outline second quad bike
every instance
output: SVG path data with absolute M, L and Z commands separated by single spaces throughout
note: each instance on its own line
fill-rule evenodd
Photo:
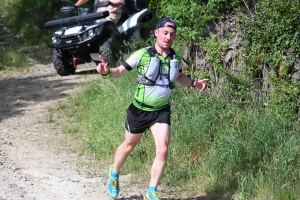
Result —
M 70 75 L 75 73 L 78 64 L 93 62 L 97 64 L 100 62 L 99 55 L 100 54 L 110 67 L 116 61 L 124 50 L 124 41 L 128 41 L 132 38 L 143 38 L 143 31 L 140 25 L 152 19 L 152 14 L 151 10 L 147 8 L 149 1 L 145 0 L 125 0 L 121 17 L 117 24 L 110 20 L 102 20 L 109 15 L 109 11 L 99 12 L 95 12 L 98 7 L 107 6 L 109 5 L 109 1 L 100 3 L 96 0 L 94 4 L 94 9 L 78 7 L 74 6 L 73 2 L 69 0 L 62 0 L 63 3 L 73 4 L 68 6 L 64 6 L 59 10 L 63 13 L 69 13 L 77 11 L 78 15 L 60 19 L 49 21 L 44 24 L 44 28 L 60 28 L 52 34 L 52 43 L 48 46 L 53 49 L 52 60 L 57 73 L 62 76 Z

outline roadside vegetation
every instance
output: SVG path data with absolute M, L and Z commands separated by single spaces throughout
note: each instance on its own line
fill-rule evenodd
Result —
M 26 55 L 20 52 L 20 51 L 13 47 L 8 46 L 1 46 L 0 49 L 0 70 L 8 70 L 9 68 L 14 70 L 18 70 L 26 68 L 28 65 L 28 61 Z M 9 67 L 12 66 L 13 66 L 13 68 Z
M 253 199 L 296 200 L 300 195 L 300 148 L 299 144 L 300 110 L 300 82 L 300 30 L 299 19 L 300 1 L 262 0 L 258 1 L 246 0 L 221 0 L 193 1 L 164 0 L 149 2 L 158 17 L 169 16 L 178 22 L 178 36 L 174 48 L 181 50 L 186 60 L 184 69 L 191 77 L 210 78 L 210 86 L 203 94 L 192 88 L 177 86 L 172 99 L 172 132 L 167 169 L 162 181 L 162 187 L 169 187 L 186 197 L 204 193 L 231 199 Z M 60 107 L 68 117 L 64 125 L 65 132 L 85 142 L 84 154 L 93 155 L 112 164 L 115 150 L 124 137 L 124 121 L 127 107 L 132 100 L 136 79 L 135 71 L 115 80 L 104 80 L 99 76 L 98 80 L 82 85 L 81 89 L 72 95 L 67 103 Z M 126 163 L 122 172 L 134 172 L 138 183 L 138 177 L 148 177 L 155 151 L 152 136 L 147 132 Z M 43 33 L 43 23 L 58 16 L 53 10 L 59 10 L 60 4 L 47 1 L 39 1 L 38 5 L 20 0 L 19 5 L 41 6 L 33 10 L 42 9 L 46 12 L 38 12 L 40 21 L 33 24 L 41 35 L 33 41 L 28 39 L 29 44 L 41 44 L 50 34 Z M 13 11 L 10 20 L 3 20 L 7 25 L 11 25 L 14 19 L 18 19 L 18 12 Z M 26 39 L 27 29 L 20 24 L 14 30 L 21 33 Z M 5 5 L 12 5 L 15 0 L 5 0 Z M 155 40 L 151 36 L 147 45 Z M 144 44 L 134 44 L 138 47 Z
M 24 70 L 31 62 L 38 63 L 44 63 L 46 57 L 50 57 L 44 54 L 48 54 L 52 51 L 47 47 L 49 40 L 51 37 L 51 31 L 43 28 L 45 21 L 49 20 L 53 17 L 59 17 L 59 8 L 62 6 L 60 1 L 56 2 L 36 1 L 10 0 L 4 0 L 1 2 L 0 11 L 1 12 L 0 19 L 0 44 L 1 42 L 0 51 L 0 70 L 4 70 L 11 73 Z

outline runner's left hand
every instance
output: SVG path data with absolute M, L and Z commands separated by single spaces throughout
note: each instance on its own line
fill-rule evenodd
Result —
M 195 77 L 194 86 L 196 86 L 194 87 L 201 88 L 200 92 L 203 92 L 206 88 L 206 82 L 210 81 L 208 80 L 210 79 L 203 79 L 199 80 L 196 78 Z

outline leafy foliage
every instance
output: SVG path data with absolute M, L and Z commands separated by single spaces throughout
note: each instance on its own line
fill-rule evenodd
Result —
M 245 52 L 248 52 L 251 56 L 246 59 L 247 64 L 251 71 L 258 71 L 262 69 L 257 66 L 262 65 L 266 65 L 269 70 L 269 83 L 273 85 L 273 89 L 270 96 L 270 100 L 273 106 L 280 106 L 287 113 L 293 113 L 297 112 L 300 105 L 299 97 L 300 93 L 299 80 L 298 81 L 290 74 L 297 69 L 294 63 L 299 58 L 300 52 L 300 30 L 299 17 L 300 1 L 267 0 L 262 0 L 257 4 L 256 11 L 253 19 L 247 20 L 248 19 L 243 20 L 244 36 L 248 43 L 245 47 Z
M 12 2 L 10 9 L 10 14 L 4 18 L 5 24 L 10 26 L 11 29 L 16 33 L 21 35 L 25 42 L 29 44 L 37 44 L 41 42 L 40 40 L 45 34 L 50 35 L 48 31 L 44 29 L 44 23 L 48 21 L 53 19 L 57 14 L 61 6 L 61 2 L 41 0 L 40 1 L 28 0 L 20 0 Z
M 273 54 L 278 52 L 286 54 L 291 53 L 298 57 L 300 53 L 300 48 L 299 15 L 300 1 L 287 1 L 277 0 L 273 1 L 269 0 L 263 0 L 258 3 L 256 8 L 256 12 L 254 18 L 250 20 L 245 21 L 245 38 L 249 41 L 249 45 L 264 53 L 269 53 Z
M 226 0 L 228 1 L 220 0 L 211 0 L 205 1 L 187 0 L 183 1 L 175 0 L 162 0 L 159 4 L 159 8 L 156 14 L 160 17 L 165 16 L 172 17 L 178 24 L 178 35 L 182 42 L 188 44 L 196 40 L 199 35 L 202 35 L 205 29 L 210 22 L 215 19 L 220 19 L 224 16 L 222 14 L 235 8 L 234 6 L 239 7 L 242 1 L 238 0 Z

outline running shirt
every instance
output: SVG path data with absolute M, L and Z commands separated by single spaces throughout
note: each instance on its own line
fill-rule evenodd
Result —
M 155 85 L 151 86 L 140 84 L 139 81 L 134 94 L 135 99 L 132 103 L 138 108 L 147 111 L 154 111 L 159 110 L 167 106 L 169 103 L 172 91 L 169 87 L 169 69 L 170 55 L 165 58 L 160 54 L 158 52 L 158 57 L 160 60 L 160 70 L 159 75 L 155 82 Z M 150 62 L 151 58 L 146 48 L 142 48 L 131 55 L 122 65 L 129 71 L 135 68 L 137 68 L 139 75 L 139 77 L 144 74 L 148 67 Z M 175 51 L 176 58 L 179 63 L 179 74 L 182 70 L 182 58 L 181 54 Z

